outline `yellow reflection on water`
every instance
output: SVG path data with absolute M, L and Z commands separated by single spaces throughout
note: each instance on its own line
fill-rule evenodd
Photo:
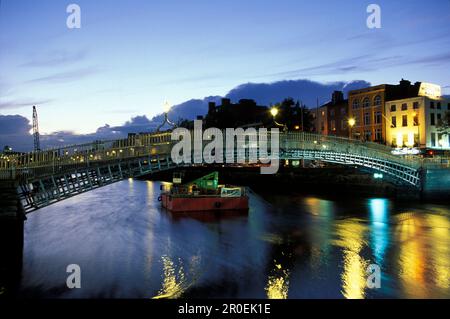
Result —
M 359 223 L 355 220 L 346 220 L 336 225 L 336 232 L 338 239 L 334 241 L 334 244 L 344 249 L 343 254 L 343 271 L 341 276 L 342 282 L 342 289 L 341 291 L 344 297 L 350 299 L 361 299 L 365 297 L 365 290 L 367 277 L 366 270 L 369 263 L 363 258 L 360 255 L 361 250 L 366 244 L 364 237 L 367 227 Z
M 399 276 L 405 292 L 410 297 L 427 297 L 425 274 L 425 267 L 426 257 L 424 253 L 426 249 L 425 249 L 423 237 L 423 222 L 421 217 L 414 213 L 402 213 L 397 216 L 398 222 L 396 228 L 396 234 L 401 243 L 399 246 L 399 256 L 398 260 L 399 264 Z
M 305 206 L 307 207 L 307 211 L 309 212 L 315 216 L 330 217 L 333 213 L 333 203 L 330 201 L 314 197 L 307 197 L 309 198 L 305 198 Z
M 431 229 L 431 243 L 430 256 L 433 261 L 432 264 L 434 275 L 434 281 L 437 286 L 443 289 L 450 289 L 450 221 L 445 217 L 438 215 L 427 215 L 427 222 Z
M 289 272 L 287 269 L 283 269 L 282 265 L 275 262 L 275 268 L 274 272 L 277 273 L 268 277 L 268 282 L 265 289 L 267 294 L 267 299 L 287 299 L 288 295 L 289 283 Z
M 189 272 L 191 280 L 188 282 L 181 259 L 178 259 L 178 266 L 174 263 L 170 257 L 166 256 L 162 256 L 161 258 L 163 265 L 163 279 L 162 286 L 157 295 L 152 299 L 161 299 L 165 298 L 170 299 L 176 299 L 182 297 L 183 293 L 193 285 L 197 281 L 199 261 L 200 260 L 199 256 L 195 256 L 191 257 L 189 268 Z
M 185 290 L 184 285 L 185 287 L 186 281 L 184 271 L 181 261 L 177 271 L 173 261 L 167 256 L 163 256 L 161 257 L 163 264 L 163 277 L 162 289 L 159 291 L 157 296 L 153 297 L 153 299 L 157 299 L 166 298 L 173 299 L 180 298 Z

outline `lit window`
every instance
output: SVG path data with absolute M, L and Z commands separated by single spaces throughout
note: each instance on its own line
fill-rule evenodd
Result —
M 396 128 L 397 126 L 396 122 L 396 118 L 394 115 L 391 119 L 391 125 L 392 123 L 391 127 L 393 128 Z

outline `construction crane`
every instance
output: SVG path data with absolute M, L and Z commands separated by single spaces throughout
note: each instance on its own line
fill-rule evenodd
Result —
M 38 118 L 37 113 L 36 106 L 33 106 L 33 128 L 34 146 L 34 151 L 37 152 L 41 150 L 40 145 L 39 129 L 38 124 Z

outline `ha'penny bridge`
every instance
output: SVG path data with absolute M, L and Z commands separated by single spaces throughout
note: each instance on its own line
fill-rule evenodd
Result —
M 171 149 L 175 142 L 171 141 L 171 131 L 161 133 L 154 133 L 131 135 L 127 138 L 109 141 L 98 141 L 88 144 L 76 145 L 36 152 L 4 156 L 0 160 L 0 185 L 2 196 L 0 203 L 0 217 L 13 218 L 91 190 L 130 178 L 138 177 L 178 167 L 171 159 Z M 450 166 L 448 160 L 423 158 L 416 156 L 396 156 L 391 154 L 391 148 L 373 143 L 302 132 L 280 132 L 280 150 L 278 155 L 280 160 L 314 160 L 353 166 L 384 174 L 406 190 L 426 194 L 439 194 L 444 196 L 450 194 Z

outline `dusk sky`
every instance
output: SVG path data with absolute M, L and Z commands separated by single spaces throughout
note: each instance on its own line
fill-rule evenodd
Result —
M 144 0 L 110 1 L 0 0 L 0 115 L 18 114 L 31 119 L 31 105 L 38 104 L 41 134 L 61 130 L 69 130 L 79 133 L 91 133 L 104 124 L 119 125 L 137 115 L 153 116 L 161 113 L 164 100 L 178 104 L 190 99 L 214 95 L 224 95 L 236 86 L 246 82 L 267 83 L 281 80 L 306 79 L 322 82 L 364 80 L 373 84 L 396 83 L 402 78 L 440 84 L 445 94 L 450 94 L 450 1 L 396 0 L 383 1 L 377 0 L 368 1 L 234 0 L 221 1 L 201 0 Z M 367 29 L 367 7 L 371 3 L 377 3 L 382 9 L 382 29 Z M 81 8 L 81 29 L 68 29 L 66 7 L 71 3 L 77 3 Z

